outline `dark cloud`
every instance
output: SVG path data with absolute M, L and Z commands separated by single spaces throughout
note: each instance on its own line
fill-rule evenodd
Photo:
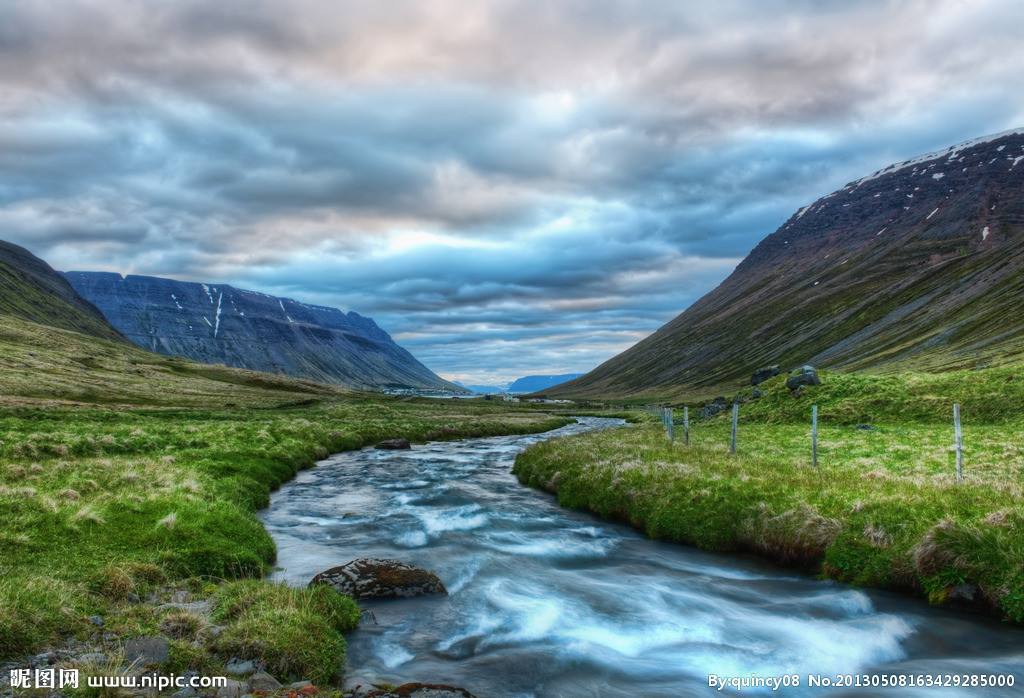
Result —
M 809 200 L 897 159 L 1024 123 L 1024 98 L 1018 89 L 1024 4 L 1007 1 L 721 2 L 702 4 L 632 0 L 567 0 L 563 2 L 319 2 L 315 0 L 148 3 L 69 1 L 7 4 L 0 16 L 0 236 L 27 245 L 62 268 L 94 268 L 228 282 L 350 308 L 374 317 L 437 371 L 482 382 L 526 373 L 584 370 L 640 339 L 713 286 L 756 242 Z

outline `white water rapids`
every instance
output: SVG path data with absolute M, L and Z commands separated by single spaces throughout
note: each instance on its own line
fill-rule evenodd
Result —
M 804 577 L 749 558 L 702 553 L 696 549 L 651 541 L 629 528 L 560 508 L 551 496 L 521 486 L 509 472 L 516 454 L 530 444 L 550 437 L 619 425 L 620 420 L 581 418 L 579 423 L 547 434 L 476 439 L 414 446 L 411 451 L 362 450 L 334 455 L 281 488 L 261 517 L 280 549 L 276 578 L 303 585 L 317 572 L 359 557 L 396 558 L 438 573 L 451 595 L 361 604 L 375 615 L 349 637 L 348 683 L 424 681 L 462 686 L 478 696 L 603 696 L 769 695 L 771 691 L 716 692 L 708 687 L 708 675 L 735 676 L 853 672 L 884 673 L 1018 672 L 1016 688 L 979 691 L 944 689 L 786 689 L 777 695 L 882 696 L 1019 695 L 1024 685 L 1024 631 L 984 619 L 932 608 L 915 599 L 857 589 Z

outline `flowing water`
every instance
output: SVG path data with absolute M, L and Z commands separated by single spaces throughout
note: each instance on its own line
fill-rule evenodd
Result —
M 479 696 L 662 696 L 711 695 L 707 675 L 735 676 L 799 674 L 805 686 L 808 673 L 1016 673 L 1016 688 L 967 691 L 922 688 L 917 695 L 1024 695 L 1024 631 L 981 618 L 931 608 L 918 600 L 810 579 L 743 557 L 708 554 L 686 547 L 650 541 L 629 528 L 560 508 L 550 496 L 521 486 L 510 473 L 515 455 L 530 444 L 554 436 L 622 425 L 621 420 L 581 418 L 578 423 L 547 434 L 432 443 L 404 451 L 361 450 L 334 455 L 281 488 L 261 517 L 280 548 L 277 578 L 304 585 L 315 573 L 358 557 L 396 558 L 437 572 L 450 595 L 362 603 L 374 613 L 349 638 L 349 683 L 424 681 L 461 685 Z M 910 689 L 832 689 L 826 695 L 916 695 Z M 782 695 L 819 694 L 823 689 L 783 689 Z

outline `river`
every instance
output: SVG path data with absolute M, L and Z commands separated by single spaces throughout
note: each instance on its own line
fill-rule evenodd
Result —
M 988 619 L 934 608 L 912 597 L 861 590 L 792 573 L 748 557 L 705 553 L 692 548 L 652 541 L 629 528 L 560 508 L 551 496 L 521 486 L 510 472 L 516 454 L 531 444 L 550 437 L 622 425 L 619 419 L 580 418 L 579 423 L 546 434 L 475 439 L 418 445 L 409 451 L 362 450 L 337 454 L 300 474 L 277 492 L 261 517 L 279 547 L 277 579 L 302 585 L 320 571 L 359 557 L 395 558 L 435 571 L 449 588 L 449 596 L 361 603 L 373 613 L 349 638 L 348 683 L 427 681 L 459 685 L 479 696 L 608 696 L 615 697 L 712 695 L 707 676 L 799 675 L 802 686 L 775 695 L 886 696 L 1021 695 L 1024 679 L 1024 631 Z M 807 674 L 875 673 L 926 674 L 1014 673 L 1017 685 L 1014 689 L 807 689 Z M 717 695 L 765 695 L 771 691 L 726 691 Z

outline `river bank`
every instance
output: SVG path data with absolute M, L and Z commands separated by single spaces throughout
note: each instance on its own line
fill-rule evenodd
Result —
M 661 426 L 649 425 L 613 434 L 601 433 L 539 443 L 518 457 L 514 471 L 521 483 L 556 494 L 560 504 L 631 524 L 649 536 L 717 552 L 744 551 L 823 577 L 861 586 L 910 592 L 934 602 L 982 609 L 1019 624 L 1024 619 L 1024 501 L 1020 486 L 1024 460 L 1013 446 L 1023 433 L 1011 425 L 971 425 L 965 482 L 955 482 L 948 426 L 941 424 L 881 424 L 865 428 L 843 425 L 822 427 L 820 469 L 811 468 L 807 425 L 743 423 L 738 454 L 729 454 L 729 423 L 719 418 L 694 426 L 689 444 L 669 443 Z
M 0 660 L 28 659 L 46 649 L 84 643 L 85 651 L 101 647 L 111 671 L 125 671 L 124 650 L 134 638 L 163 637 L 168 647 L 158 663 L 161 670 L 218 672 L 234 656 L 281 668 L 279 679 L 329 676 L 344 662 L 344 632 L 354 626 L 353 616 L 333 606 L 320 607 L 309 591 L 278 592 L 263 581 L 239 588 L 247 599 L 244 612 L 228 613 L 211 625 L 224 627 L 212 638 L 202 618 L 183 617 L 173 633 L 161 628 L 175 609 L 165 606 L 178 590 L 214 602 L 230 580 L 261 577 L 276 557 L 275 545 L 254 514 L 269 501 L 270 492 L 326 455 L 397 437 L 418 441 L 546 431 L 570 422 L 569 418 L 496 404 L 355 397 L 302 408 L 230 410 L 58 409 L 12 410 L 1 415 L 0 558 Z M 249 641 L 263 632 L 261 643 Z

